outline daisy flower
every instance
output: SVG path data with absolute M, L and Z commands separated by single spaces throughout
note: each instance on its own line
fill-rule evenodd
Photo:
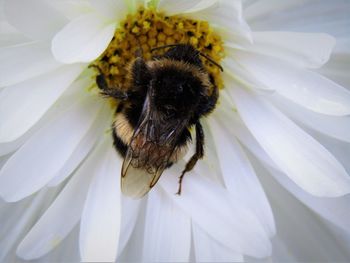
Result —
M 349 50 L 350 4 L 346 1 L 299 0 L 287 1 L 265 0 L 129 0 L 2 0 L 1 5 L 0 61 L 0 195 L 3 200 L 0 204 L 0 261 L 29 260 L 64 262 L 69 261 L 169 261 L 176 262 L 247 261 L 266 258 L 277 261 L 349 261 L 349 204 L 350 180 L 349 176 L 350 108 Z M 203 66 L 219 91 L 219 99 L 214 112 L 201 120 L 205 136 L 205 155 L 184 178 L 182 195 L 175 195 L 178 185 L 178 177 L 194 151 L 192 143 L 186 156 L 164 172 L 159 181 L 144 198 L 134 200 L 121 195 L 120 176 L 123 160 L 113 147 L 112 126 L 118 101 L 103 98 L 96 83 L 96 75 L 103 74 L 109 84 L 126 85 L 128 66 L 141 48 L 144 61 L 153 61 L 152 48 L 181 43 L 188 44 L 212 59 L 202 59 Z M 215 62 L 223 67 L 223 73 Z

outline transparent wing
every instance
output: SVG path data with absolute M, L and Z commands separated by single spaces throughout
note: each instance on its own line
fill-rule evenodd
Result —
M 162 118 L 159 112 L 152 108 L 151 98 L 148 92 L 144 104 L 138 127 L 135 131 L 131 140 L 122 166 L 121 177 L 121 187 L 123 194 L 133 198 L 141 198 L 156 184 L 164 170 L 169 166 L 172 156 L 176 148 L 176 144 L 180 135 L 187 124 L 189 120 L 170 120 Z
M 169 164 L 169 161 L 174 151 L 175 147 L 169 148 L 165 148 L 158 146 L 151 142 L 147 142 L 137 146 L 139 136 L 136 136 L 131 142 L 129 146 L 122 166 L 121 183 L 121 187 L 123 194 L 132 198 L 141 198 L 156 184 L 163 172 Z

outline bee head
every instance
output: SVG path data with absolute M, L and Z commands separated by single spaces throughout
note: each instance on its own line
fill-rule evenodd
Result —
M 196 108 L 199 103 L 201 95 L 204 89 L 201 80 L 194 76 L 189 70 L 185 70 L 174 65 L 161 68 L 155 71 L 153 76 L 153 80 L 151 84 L 152 88 L 152 96 L 153 104 L 158 112 L 164 115 L 165 118 L 180 118 L 183 116 L 189 116 Z

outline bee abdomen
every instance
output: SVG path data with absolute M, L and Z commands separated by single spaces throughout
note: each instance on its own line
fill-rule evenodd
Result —
M 123 157 L 125 157 L 127 149 L 127 145 L 121 140 L 116 133 L 115 129 L 113 129 L 113 144 L 118 153 Z

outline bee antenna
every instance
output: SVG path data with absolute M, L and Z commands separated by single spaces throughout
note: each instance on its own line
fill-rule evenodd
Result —
M 219 68 L 222 73 L 224 71 L 222 66 L 220 65 L 212 59 L 212 58 L 205 54 L 199 51 L 198 52 L 199 54 L 206 59 Z M 151 53 L 152 52 L 156 50 L 162 49 L 170 47 L 176 47 L 184 44 L 168 44 L 170 45 L 166 45 L 157 47 L 151 49 Z
M 222 66 L 220 65 L 212 59 L 212 58 L 205 54 L 199 51 L 199 54 L 205 58 L 220 69 L 221 73 L 222 72 L 224 71 Z

